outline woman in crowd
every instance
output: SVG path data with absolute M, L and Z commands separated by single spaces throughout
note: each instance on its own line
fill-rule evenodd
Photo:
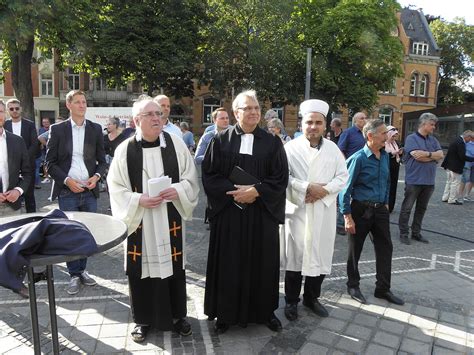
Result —
M 283 124 L 279 118 L 274 118 L 269 121 L 268 121 L 267 125 L 268 131 L 274 135 L 279 137 L 282 141 L 283 145 L 284 144 L 292 139 L 288 135 L 281 133 L 284 132 L 284 128 Z
M 397 128 L 391 125 L 387 126 L 388 131 L 387 135 L 387 139 L 385 143 L 385 149 L 388 154 L 389 152 L 390 160 L 390 181 L 389 204 L 389 210 L 390 214 L 393 211 L 395 203 L 399 172 L 400 162 L 403 151 L 403 147 L 401 149 L 397 143 L 397 139 L 399 138 L 399 133 Z

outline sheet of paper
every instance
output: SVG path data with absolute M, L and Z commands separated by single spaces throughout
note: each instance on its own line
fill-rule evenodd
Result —
M 170 177 L 166 176 L 161 176 L 161 177 L 149 179 L 148 182 L 148 193 L 150 197 L 154 197 L 158 195 L 162 191 L 167 188 L 171 187 L 171 183 L 172 181 Z

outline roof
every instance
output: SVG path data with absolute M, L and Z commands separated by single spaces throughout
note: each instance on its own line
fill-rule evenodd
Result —
M 439 56 L 440 50 L 432 34 L 425 16 L 421 10 L 414 10 L 407 8 L 403 8 L 401 11 L 401 22 L 407 35 L 411 39 L 410 46 L 410 54 L 413 54 L 413 50 L 412 45 L 415 42 L 423 42 L 429 44 L 428 55 L 431 56 Z

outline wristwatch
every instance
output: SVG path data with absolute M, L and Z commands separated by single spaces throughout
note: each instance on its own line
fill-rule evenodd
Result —
M 429 152 L 429 153 L 428 157 L 431 158 L 432 156 L 432 152 Z

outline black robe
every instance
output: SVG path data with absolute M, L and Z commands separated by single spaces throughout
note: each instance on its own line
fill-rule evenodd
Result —
M 202 166 L 202 181 L 209 203 L 209 216 L 211 229 L 207 268 L 204 312 L 211 318 L 217 317 L 220 321 L 229 324 L 265 323 L 278 307 L 279 295 L 279 224 L 284 223 L 285 203 L 285 194 L 289 176 L 286 155 L 280 138 L 272 135 L 257 127 L 254 131 L 253 155 L 239 154 L 242 129 L 237 125 L 222 132 L 212 140 L 207 150 Z M 236 164 L 262 182 L 255 186 L 260 195 L 255 202 L 242 209 L 238 208 L 233 202 L 233 198 L 225 192 L 235 189 L 228 177 Z
M 172 226 L 181 226 L 181 217 L 172 203 L 168 203 L 167 208 L 169 223 L 171 248 L 179 253 L 172 258 L 173 264 L 173 275 L 165 279 L 157 278 L 141 278 L 141 266 L 142 238 L 141 225 L 127 238 L 127 255 L 126 272 L 128 277 L 130 300 L 133 320 L 136 324 L 149 325 L 159 330 L 167 331 L 173 329 L 173 319 L 185 318 L 187 313 L 186 300 L 186 293 L 185 272 L 183 268 L 182 251 L 182 228 L 177 229 Z M 142 186 L 143 156 L 142 149 L 158 147 L 160 143 L 159 139 L 152 143 L 138 141 L 134 138 L 129 141 L 127 149 L 127 163 L 130 180 L 133 190 L 140 193 L 144 190 Z M 179 182 L 179 168 L 176 153 L 172 139 L 167 132 L 163 132 L 166 143 L 166 148 L 161 148 L 164 174 L 172 178 L 173 183 Z

